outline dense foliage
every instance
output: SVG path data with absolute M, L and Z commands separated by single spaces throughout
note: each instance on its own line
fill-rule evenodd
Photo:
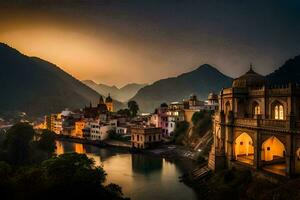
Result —
M 188 122 L 184 121 L 176 123 L 176 125 L 173 135 L 173 140 L 175 143 L 176 144 L 182 144 L 183 140 L 187 133 L 189 128 L 189 126 Z
M 37 134 L 29 124 L 23 123 L 14 125 L 6 134 L 5 138 L 1 144 L 0 171 L 0 185 L 1 199 L 20 199 L 53 198 L 57 199 L 57 197 L 66 199 L 91 198 L 96 197 L 100 199 L 124 199 L 121 188 L 114 184 L 104 185 L 106 174 L 102 167 L 95 166 L 94 161 L 90 159 L 84 154 L 70 153 L 57 156 L 54 154 L 55 150 L 55 138 L 52 132 L 44 130 L 41 134 Z
M 139 110 L 139 107 L 136 101 L 132 101 L 132 100 L 128 102 L 128 108 L 130 112 L 130 116 L 132 117 L 136 117 L 137 114 Z
M 199 111 L 201 112 L 197 112 L 192 116 L 193 128 L 193 135 L 199 136 L 203 136 L 207 130 L 209 130 L 211 127 L 211 121 L 212 123 L 211 116 L 211 112 L 207 111 Z
M 127 108 L 123 109 L 121 109 L 117 111 L 117 114 L 122 115 L 126 117 L 130 117 L 131 115 L 130 110 Z

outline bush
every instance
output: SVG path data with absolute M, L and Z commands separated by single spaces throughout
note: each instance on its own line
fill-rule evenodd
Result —
M 198 111 L 200 112 L 195 112 L 192 117 L 192 119 L 191 119 L 194 125 L 200 120 L 204 117 L 205 113 L 205 111 Z
M 182 142 L 184 138 L 187 133 L 189 126 L 188 122 L 184 121 L 180 122 L 179 121 L 176 125 L 176 127 L 173 134 L 173 141 L 177 144 L 182 144 Z

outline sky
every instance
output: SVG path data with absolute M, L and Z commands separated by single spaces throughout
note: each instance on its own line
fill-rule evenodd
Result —
M 57 65 L 80 80 L 90 79 L 100 83 L 122 86 L 128 83 L 151 83 L 160 79 L 178 75 L 195 69 L 199 66 L 206 63 L 210 64 L 231 77 L 236 77 L 246 72 L 249 67 L 249 63 L 253 63 L 255 71 L 265 75 L 269 73 L 280 66 L 288 59 L 300 54 L 300 3 L 296 0 L 272 0 L 268 1 L 260 0 L 229 0 L 223 1 L 209 0 L 8 0 L 0 0 L 0 42 L 4 42 L 29 56 L 36 56 L 49 61 Z

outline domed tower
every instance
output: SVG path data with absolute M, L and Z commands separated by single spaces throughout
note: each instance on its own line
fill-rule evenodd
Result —
M 114 111 L 113 100 L 110 96 L 110 95 L 109 93 L 105 100 L 105 103 L 109 112 L 113 112 Z
M 240 77 L 235 79 L 234 79 L 232 87 L 237 88 L 258 87 L 262 86 L 265 84 L 265 80 L 264 76 L 261 75 L 255 72 L 252 67 L 252 64 L 250 64 L 250 68 L 248 72 Z

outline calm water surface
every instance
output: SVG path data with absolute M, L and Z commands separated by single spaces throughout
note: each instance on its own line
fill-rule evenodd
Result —
M 107 178 L 107 183 L 115 183 L 121 186 L 124 194 L 134 200 L 192 200 L 197 199 L 194 191 L 184 184 L 179 182 L 178 177 L 183 173 L 175 163 L 168 162 L 164 159 L 147 155 L 137 154 L 131 154 L 126 151 L 122 151 L 109 148 L 108 149 L 100 148 L 89 145 L 84 145 L 76 143 L 57 141 L 57 153 L 59 154 L 69 152 L 85 153 L 89 157 L 94 159 L 97 165 L 102 165 L 108 175 Z

